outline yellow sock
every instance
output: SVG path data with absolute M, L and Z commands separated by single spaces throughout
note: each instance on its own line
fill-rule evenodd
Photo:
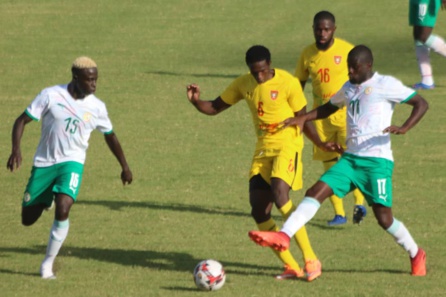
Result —
M 364 203 L 364 199 L 365 199 L 362 193 L 357 189 L 356 188 L 353 192 L 355 203 L 357 205 L 363 205 Z
M 339 215 L 345 217 L 345 212 L 343 204 L 343 200 L 337 196 L 336 195 L 332 195 L 331 197 L 330 195 L 330 200 L 334 209 L 336 215 Z M 326 161 L 328 162 L 323 162 L 324 170 L 326 171 L 334 165 L 337 161 Z
M 292 269 L 299 271 L 301 269 L 299 265 L 291 254 L 289 250 L 289 249 L 285 251 L 281 252 L 271 249 L 282 262 L 287 265 Z M 267 221 L 259 224 L 257 224 L 259 230 L 262 231 L 279 231 L 279 229 L 276 224 L 274 220 L 271 218 Z
M 336 196 L 337 195 L 333 195 L 329 197 L 329 198 L 332 204 L 336 215 L 339 215 L 345 217 L 345 212 L 342 199 Z
M 303 226 L 295 235 L 294 237 L 298 245 L 302 252 L 305 263 L 306 262 L 310 260 L 314 260 L 318 259 L 314 252 L 310 243 L 309 239 L 305 226 Z M 279 209 L 284 219 L 286 220 L 296 208 L 296 207 L 292 202 L 290 199 L 283 207 Z

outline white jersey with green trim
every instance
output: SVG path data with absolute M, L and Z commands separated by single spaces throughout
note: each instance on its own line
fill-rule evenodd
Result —
M 64 162 L 73 161 L 84 164 L 90 136 L 92 131 L 96 129 L 105 134 L 112 132 L 112 124 L 108 116 L 105 104 L 93 94 L 89 95 L 82 99 L 75 100 L 69 93 L 67 89 L 67 85 L 58 85 L 44 89 L 32 102 L 25 111 L 28 116 L 37 121 L 41 121 L 41 137 L 34 159 L 34 166 L 39 167 L 45 167 Z
M 413 89 L 404 86 L 402 82 L 391 76 L 381 75 L 375 72 L 373 76 L 368 80 L 358 85 L 346 82 L 339 92 L 330 99 L 331 104 L 340 107 L 347 106 L 347 148 L 346 152 L 354 155 L 366 157 L 375 157 L 384 158 L 393 161 L 393 156 L 391 148 L 391 141 L 389 133 L 383 133 L 383 130 L 391 125 L 391 121 L 396 103 L 403 103 L 413 97 L 416 93 Z

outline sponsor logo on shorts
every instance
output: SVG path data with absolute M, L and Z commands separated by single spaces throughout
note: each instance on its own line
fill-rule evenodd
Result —
M 29 202 L 31 198 L 30 194 L 27 192 L 26 191 L 23 197 L 23 201 L 25 202 Z

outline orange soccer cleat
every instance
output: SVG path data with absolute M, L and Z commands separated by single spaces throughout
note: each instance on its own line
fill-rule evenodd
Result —
M 290 243 L 290 239 L 287 234 L 281 232 L 259 231 L 250 231 L 249 236 L 255 243 L 261 246 L 267 247 L 271 247 L 278 251 L 284 251 L 288 249 Z
M 417 255 L 413 258 L 411 258 L 411 270 L 412 270 L 411 274 L 415 276 L 425 276 L 426 274 L 426 255 L 425 251 L 421 248 L 419 248 L 418 251 Z
M 306 277 L 308 282 L 310 282 L 314 280 L 319 277 L 322 273 L 321 262 L 318 260 L 308 260 L 310 261 L 306 261 L 305 265 Z
M 305 277 L 305 274 L 303 270 L 302 269 L 298 270 L 293 269 L 288 265 L 286 264 L 284 267 L 285 269 L 283 273 L 279 275 L 276 275 L 275 278 L 279 280 L 287 280 L 292 279 L 301 278 Z

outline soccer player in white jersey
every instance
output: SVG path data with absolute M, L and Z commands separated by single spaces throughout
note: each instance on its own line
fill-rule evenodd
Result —
M 338 162 L 325 173 L 321 177 L 306 193 L 303 200 L 287 220 L 280 232 L 270 232 L 252 231 L 248 233 L 251 239 L 260 245 L 273 247 L 277 250 L 286 250 L 289 246 L 289 238 L 304 225 L 315 215 L 323 201 L 328 197 L 335 194 L 339 197 L 343 197 L 355 188 L 360 189 L 374 213 L 379 225 L 391 235 L 409 254 L 411 262 L 412 275 L 424 276 L 426 272 L 426 255 L 423 249 L 418 247 L 408 230 L 402 222 L 393 217 L 392 210 L 392 184 L 393 162 L 390 134 L 404 134 L 421 120 L 428 108 L 428 104 L 425 99 L 393 77 L 381 75 L 372 71 L 373 57 L 369 48 L 363 45 L 353 47 L 348 56 L 348 67 L 349 81 L 325 104 L 302 116 L 290 118 L 284 121 L 285 126 L 294 125 L 301 127 L 307 121 L 325 118 L 343 106 L 347 106 L 347 148 Z M 395 105 L 399 103 L 404 103 L 412 106 L 412 112 L 401 126 L 390 125 Z M 340 149 L 340 144 L 332 144 Z
M 48 208 L 55 202 L 55 213 L 54 222 L 51 229 L 46 254 L 40 268 L 42 279 L 54 279 L 53 266 L 54 261 L 68 233 L 69 227 L 69 212 L 71 207 L 76 200 L 81 185 L 83 170 L 90 134 L 95 129 L 103 133 L 108 146 L 119 162 L 122 169 L 121 178 L 124 185 L 132 182 L 133 177 L 118 139 L 112 129 L 112 124 L 108 116 L 105 104 L 94 95 L 96 88 L 98 76 L 98 71 L 96 63 L 88 57 L 79 57 L 72 64 L 72 81 L 65 85 L 58 85 L 44 89 L 15 121 L 12 132 L 12 152 L 7 163 L 7 167 L 11 172 L 20 167 L 22 160 L 20 145 L 25 125 L 34 120 L 42 122 L 40 141 L 34 159 L 32 171 L 22 200 L 22 225 L 29 226 L 34 224 L 42 214 L 43 210 Z

